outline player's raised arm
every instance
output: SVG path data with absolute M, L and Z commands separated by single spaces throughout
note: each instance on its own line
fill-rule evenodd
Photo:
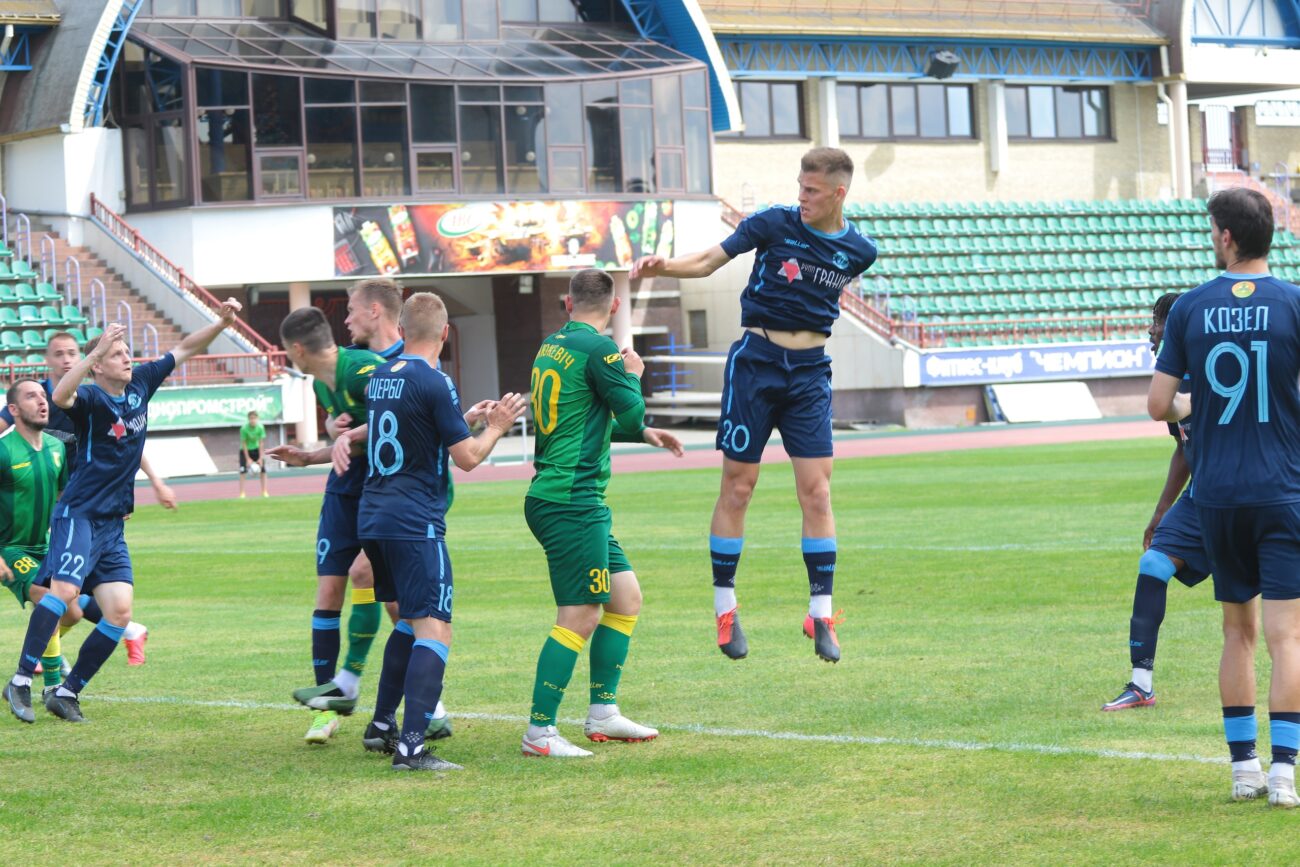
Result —
M 70 409 L 75 403 L 77 389 L 90 373 L 94 365 L 103 360 L 116 343 L 124 339 L 126 328 L 119 323 L 110 323 L 100 336 L 92 351 L 79 360 L 59 381 L 52 393 L 51 397 L 54 404 L 64 410 Z
M 527 407 L 527 400 L 517 393 L 507 393 L 486 413 L 486 427 L 480 434 L 463 440 L 449 447 L 448 453 L 458 468 L 465 471 L 471 471 L 486 459 L 500 438 L 508 432 Z
M 705 250 L 668 259 L 655 255 L 642 257 L 634 263 L 630 273 L 631 279 L 660 276 L 683 278 L 695 278 L 709 276 L 729 261 L 730 257 L 719 244 Z
M 192 357 L 207 349 L 220 333 L 234 323 L 238 313 L 242 308 L 241 304 L 233 298 L 228 298 L 220 307 L 218 321 L 188 335 L 171 351 L 177 368 Z

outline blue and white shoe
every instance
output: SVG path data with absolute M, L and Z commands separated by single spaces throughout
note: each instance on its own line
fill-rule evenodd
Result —
M 1102 707 L 1101 711 L 1116 711 L 1134 708 L 1153 706 L 1156 702 L 1154 691 L 1147 692 L 1139 687 L 1134 683 L 1129 682 L 1119 696 Z

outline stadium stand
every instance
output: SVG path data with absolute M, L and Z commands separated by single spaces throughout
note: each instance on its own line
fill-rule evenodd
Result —
M 1122 200 L 1110 201 L 873 204 L 850 206 L 845 214 L 880 243 L 881 257 L 861 286 L 861 298 L 893 322 L 899 335 L 925 348 L 1144 338 L 1152 302 L 1164 293 L 1192 288 L 1215 275 L 1207 234 L 1204 200 Z M 1289 231 L 1278 231 L 1272 262 L 1283 275 L 1300 265 L 1300 245 Z

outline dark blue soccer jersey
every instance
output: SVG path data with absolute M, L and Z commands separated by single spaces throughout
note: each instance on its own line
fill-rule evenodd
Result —
M 367 406 L 369 473 L 365 479 L 358 521 L 358 536 L 363 539 L 411 539 L 442 538 L 445 532 L 448 479 L 448 449 L 471 435 L 464 421 L 456 388 L 448 377 L 419 356 L 403 355 L 373 373 L 367 388 Z
M 749 281 L 742 295 L 742 326 L 787 331 L 809 330 L 829 335 L 840 313 L 839 300 L 843 287 L 873 264 L 877 256 L 877 245 L 846 221 L 844 230 L 833 235 L 821 232 L 804 223 L 797 206 L 767 208 L 744 219 L 733 234 L 720 245 L 731 259 L 750 250 L 758 250 Z
M 52 396 L 54 385 L 48 377 L 41 382 L 49 403 L 49 420 L 45 432 L 49 433 L 64 444 L 70 471 L 75 467 L 77 458 L 75 425 L 65 412 L 53 403 Z M 15 421 L 7 406 L 0 407 L 0 419 L 12 426 Z
M 139 468 L 146 438 L 148 401 L 175 366 L 174 357 L 169 353 L 158 360 L 135 365 L 129 385 L 120 397 L 111 396 L 97 384 L 83 385 L 76 390 L 76 400 L 67 413 L 74 423 L 78 442 L 79 460 L 58 503 L 57 516 L 96 519 L 120 517 L 132 512 L 134 507 L 134 479 Z
M 1182 295 L 1171 309 L 1156 370 L 1174 377 L 1191 376 L 1193 413 L 1191 429 L 1194 493 L 1197 505 L 1218 508 L 1283 504 L 1300 501 L 1300 305 L 1300 288 L 1270 276 L 1226 274 Z

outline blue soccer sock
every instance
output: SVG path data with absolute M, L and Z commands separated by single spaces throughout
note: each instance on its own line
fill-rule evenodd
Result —
M 1225 735 L 1233 763 L 1252 762 L 1258 763 L 1256 751 L 1257 725 L 1254 706 L 1224 706 L 1223 712 Z
M 736 608 L 736 599 L 734 590 L 736 573 L 744 541 L 743 537 L 722 537 L 710 535 L 710 551 L 715 601 L 715 614 L 720 616 Z
M 375 721 L 390 726 L 395 725 L 396 711 L 403 697 L 405 681 L 415 640 L 413 632 L 409 624 L 399 620 L 390 635 L 385 646 L 375 705 L 374 716 Z
M 84 641 L 79 651 L 77 660 L 60 690 L 60 695 L 79 694 L 89 681 L 94 676 L 115 650 L 122 637 L 125 628 L 116 626 L 103 619 Z
M 398 748 L 403 755 L 413 755 L 423 749 L 425 736 L 442 691 L 446 660 L 450 649 L 441 642 L 429 639 L 417 639 L 412 649 L 405 682 L 406 705 L 403 716 L 401 737 Z
M 314 610 L 312 617 L 312 662 L 317 685 L 322 685 L 331 681 L 335 675 L 340 649 L 340 628 L 341 610 Z
M 83 594 L 78 597 L 78 604 L 83 613 L 83 619 L 93 624 L 97 624 L 101 621 L 103 616 L 102 611 L 96 600 L 90 594 Z
M 31 678 L 44 650 L 48 645 L 58 626 L 60 619 L 66 611 L 67 605 L 52 592 L 48 592 L 39 601 L 31 614 L 17 669 L 17 676 Z
M 809 614 L 815 618 L 830 618 L 832 614 L 832 598 L 837 552 L 836 537 L 815 538 L 803 537 L 801 546 L 808 577 L 810 592 Z
M 1148 693 L 1153 690 L 1152 675 L 1159 631 L 1166 612 L 1168 584 L 1177 571 L 1175 565 L 1167 555 L 1149 548 L 1140 558 L 1138 579 L 1136 584 L 1130 626 L 1129 650 L 1133 673 L 1132 682 Z
M 1293 778 L 1297 755 L 1300 750 L 1300 713 L 1292 712 L 1269 712 L 1270 732 L 1273 767 L 1289 766 L 1289 775 Z

